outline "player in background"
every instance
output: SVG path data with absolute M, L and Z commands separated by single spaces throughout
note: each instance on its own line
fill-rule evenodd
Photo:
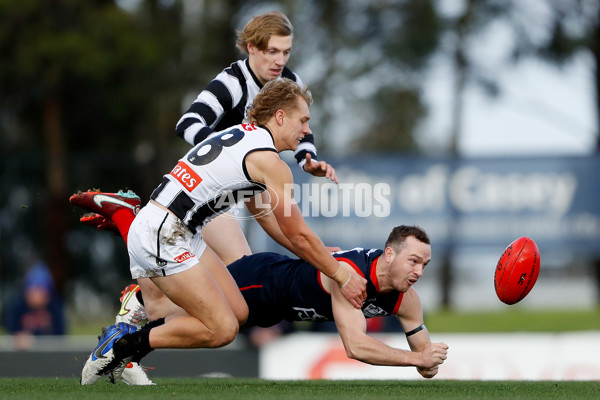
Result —
M 285 15 L 277 11 L 270 11 L 254 17 L 237 34 L 236 47 L 248 57 L 234 62 L 215 77 L 198 96 L 176 125 L 176 134 L 194 146 L 214 132 L 247 121 L 247 112 L 251 108 L 254 97 L 267 82 L 281 77 L 290 79 L 302 86 L 304 85 L 300 77 L 286 66 L 292 51 L 293 29 L 291 22 Z M 317 152 L 315 147 L 313 134 L 309 133 L 301 141 L 295 152 L 295 158 L 299 165 L 310 173 L 335 179 L 327 173 L 333 171 L 324 169 L 326 163 L 316 163 Z M 307 162 L 306 155 L 310 155 L 311 163 Z
M 221 347 L 232 341 L 247 318 L 248 308 L 235 282 L 220 260 L 203 241 L 201 230 L 206 222 L 230 209 L 246 193 L 246 205 L 261 226 L 273 239 L 299 257 L 308 261 L 326 276 L 337 282 L 343 295 L 353 307 L 359 309 L 366 297 L 366 280 L 341 266 L 306 223 L 292 197 L 293 175 L 278 153 L 287 150 L 295 150 L 303 138 L 311 132 L 309 128 L 311 93 L 291 80 L 283 78 L 268 82 L 256 97 L 249 113 L 251 124 L 240 124 L 212 136 L 192 148 L 163 179 L 152 195 L 149 203 L 141 209 L 132 224 L 127 238 L 132 278 L 137 279 L 142 291 L 149 322 L 141 330 L 126 323 L 111 325 L 103 333 L 95 350 L 90 355 L 82 370 L 81 384 L 92 384 L 105 374 L 110 374 L 113 380 L 119 379 L 126 365 L 133 360 L 138 361 L 155 348 L 184 348 Z

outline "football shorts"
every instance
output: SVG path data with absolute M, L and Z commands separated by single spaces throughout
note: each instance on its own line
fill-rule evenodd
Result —
M 135 279 L 144 277 L 148 278 L 172 275 L 186 270 L 197 264 L 207 245 L 203 240 L 199 230 L 195 235 L 187 228 L 179 218 L 150 202 L 142 208 L 132 223 L 128 236 L 128 249 L 130 260 L 130 267 L 132 278 Z

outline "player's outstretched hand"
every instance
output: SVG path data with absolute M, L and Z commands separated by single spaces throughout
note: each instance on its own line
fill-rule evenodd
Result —
M 350 273 L 351 278 L 346 285 L 339 288 L 344 296 L 356 309 L 360 309 L 362 305 L 366 299 L 366 280 L 354 272 Z
M 433 377 L 437 373 L 437 369 L 439 365 L 443 363 L 447 358 L 447 354 L 448 346 L 444 343 L 429 343 L 420 351 L 422 360 L 421 366 L 417 368 L 421 375 L 427 378 Z
M 428 379 L 432 378 L 438 373 L 439 367 L 440 366 L 435 366 L 437 367 L 429 368 L 430 369 L 422 368 L 417 368 L 417 370 L 423 377 Z
M 336 174 L 335 169 L 329 164 L 324 161 L 320 161 L 312 160 L 312 157 L 310 153 L 306 153 L 306 162 L 303 167 L 305 171 L 315 176 L 321 177 L 325 177 L 330 180 L 336 183 L 339 183 Z

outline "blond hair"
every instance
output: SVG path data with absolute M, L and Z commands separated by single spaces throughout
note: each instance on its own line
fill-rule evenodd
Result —
M 242 29 L 237 31 L 237 37 L 236 46 L 243 52 L 248 54 L 247 45 L 251 44 L 261 51 L 266 51 L 271 36 L 293 36 L 293 28 L 289 19 L 282 13 L 278 11 L 270 11 L 253 17 Z
M 295 82 L 287 78 L 280 78 L 267 82 L 254 99 L 252 106 L 248 113 L 248 117 L 250 122 L 256 125 L 264 125 L 273 117 L 278 110 L 283 110 L 287 112 L 297 108 L 297 97 L 299 96 L 303 98 L 309 106 L 312 104 L 312 93 L 305 87 L 303 88 Z

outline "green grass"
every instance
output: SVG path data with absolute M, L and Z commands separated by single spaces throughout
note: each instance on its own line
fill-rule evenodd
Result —
M 93 385 L 84 387 L 80 386 L 75 378 L 64 379 L 40 378 L 18 379 L 0 378 L 0 399 L 100 399 L 105 400 L 126 398 L 130 396 L 147 400 L 157 399 L 212 399 L 216 400 L 265 399 L 333 399 L 337 400 L 372 399 L 432 399 L 525 399 L 529 400 L 542 399 L 600 399 L 600 382 L 538 382 L 508 381 L 504 382 L 488 381 L 344 381 L 271 381 L 255 379 L 156 379 L 158 385 L 149 387 L 131 387 L 123 384 L 113 385 L 103 380 Z
M 497 311 L 471 312 L 439 311 L 425 314 L 425 321 L 428 328 L 431 332 L 458 333 L 481 332 L 554 332 L 600 330 L 600 308 L 585 310 L 529 311 L 507 306 L 505 310 Z M 76 322 L 71 325 L 69 333 L 79 335 L 97 335 L 100 328 L 112 324 L 113 319 L 103 321 L 96 321 Z M 303 324 L 298 324 L 301 329 Z
M 600 309 L 582 310 L 529 311 L 511 308 L 503 311 L 493 312 L 461 312 L 443 311 L 426 314 L 425 321 L 430 332 L 458 333 L 477 332 L 557 332 L 575 331 L 600 330 Z
M 101 328 L 110 325 L 114 323 L 114 317 L 109 319 L 95 320 L 75 321 L 71 321 L 68 333 L 72 335 L 98 335 Z M 115 313 L 116 316 L 116 310 Z

